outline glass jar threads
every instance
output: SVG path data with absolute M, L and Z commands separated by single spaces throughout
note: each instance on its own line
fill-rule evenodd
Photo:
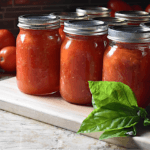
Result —
M 115 17 L 124 19 L 128 21 L 128 25 L 140 25 L 140 23 L 147 22 L 150 20 L 150 14 L 148 12 L 142 11 L 117 11 L 119 12 L 115 12 Z
M 77 9 L 76 7 L 76 12 L 79 13 L 83 13 L 89 16 L 87 17 L 90 19 L 97 16 L 98 17 L 109 17 L 110 15 L 111 10 L 105 7 L 78 7 Z
M 71 103 L 78 104 L 91 104 L 91 94 L 88 85 L 88 81 L 90 80 L 94 81 L 98 81 L 102 80 L 102 70 L 103 54 L 105 50 L 105 46 L 104 44 L 107 37 L 107 26 L 104 22 L 100 21 L 92 20 L 82 20 L 80 21 L 68 21 L 64 23 L 64 32 L 66 33 L 66 37 L 61 47 L 60 78 L 60 93 L 63 98 L 67 101 Z
M 104 54 L 103 65 L 103 71 L 102 80 L 105 81 L 111 81 L 122 82 L 127 85 L 132 89 L 136 96 L 139 107 L 143 107 L 144 109 L 150 102 L 150 72 L 149 68 L 150 64 L 150 29 L 141 27 L 142 26 L 110 26 L 108 29 L 108 39 L 110 39 L 109 45 L 106 50 Z
M 71 20 L 79 20 L 86 19 L 84 20 L 88 19 L 87 15 L 83 14 L 83 13 L 69 12 L 56 12 L 49 14 L 51 15 L 58 16 L 60 19 L 60 23 L 61 27 L 59 29 L 59 33 L 61 37 L 61 38 L 63 42 L 65 38 L 65 34 L 63 30 L 64 28 L 64 21 Z
M 60 26 L 60 22 L 58 18 L 59 17 L 51 16 L 44 14 L 46 15 L 25 15 L 17 17 L 19 22 L 17 26 L 21 29 L 17 37 L 16 46 L 16 51 L 17 77 L 16 75 L 18 88 L 23 92 L 28 94 L 37 95 L 42 95 L 49 94 L 55 92 L 59 90 L 60 67 L 60 53 L 61 39 L 58 30 Z

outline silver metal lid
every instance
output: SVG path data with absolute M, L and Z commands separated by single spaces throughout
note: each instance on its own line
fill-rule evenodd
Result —
M 149 21 L 150 19 L 150 14 L 148 12 L 144 11 L 117 11 L 119 12 L 115 12 L 115 17 L 120 18 L 122 18 L 132 22 L 142 22 Z
M 140 26 L 135 26 L 129 25 L 131 26 L 125 25 L 123 26 L 109 26 L 108 29 L 108 39 L 110 39 L 114 41 L 122 42 L 133 43 L 141 43 L 150 42 L 150 30 L 149 28 L 145 28 Z
M 107 34 L 108 25 L 102 21 L 94 20 L 70 20 L 65 22 L 64 23 L 64 32 L 77 35 L 100 35 Z
M 60 22 L 59 17 L 55 16 L 50 16 L 49 14 L 37 15 L 26 14 L 26 15 L 19 16 L 18 19 L 18 27 L 20 27 L 26 29 L 34 29 L 38 30 L 51 29 L 56 29 L 60 27 Z
M 110 15 L 111 10 L 105 7 L 78 7 L 77 9 L 76 7 L 76 12 L 79 13 L 83 13 L 88 15 L 92 15 L 90 16 L 94 15 L 98 15 L 102 17 L 109 17 Z
M 64 21 L 69 20 L 77 20 L 88 19 L 88 16 L 86 14 L 74 12 L 53 12 L 55 13 L 50 13 L 50 15 L 52 15 L 56 16 L 60 18 L 60 22 L 62 26 L 64 23 Z
M 128 21 L 127 23 L 127 20 L 121 18 L 109 17 L 95 17 L 91 20 L 98 20 L 103 21 L 109 25 L 127 25 Z
M 145 22 L 147 23 L 141 23 L 140 26 L 146 27 L 150 28 L 150 22 Z

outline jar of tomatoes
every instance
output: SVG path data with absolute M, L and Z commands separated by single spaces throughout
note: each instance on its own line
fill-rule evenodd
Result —
M 88 19 L 87 15 L 83 14 L 83 13 L 69 12 L 56 12 L 49 14 L 51 15 L 58 16 L 60 19 L 60 23 L 61 27 L 59 29 L 59 33 L 61 37 L 62 41 L 63 42 L 65 38 L 65 34 L 63 30 L 64 28 L 64 21 L 71 20 L 79 20 L 86 19 L 84 20 Z
M 83 13 L 89 16 L 87 17 L 90 19 L 97 16 L 98 17 L 109 17 L 110 15 L 111 10 L 105 7 L 78 7 L 77 9 L 76 7 L 76 12 L 79 13 Z
M 18 88 L 23 92 L 28 94 L 37 95 L 42 95 L 49 94 L 55 92 L 59 90 L 60 68 L 60 53 L 61 39 L 58 30 L 60 26 L 60 22 L 58 18 L 59 17 L 51 16 L 44 14 L 46 15 L 27 15 L 19 16 L 18 21 L 19 21 L 18 26 L 20 29 L 20 31 L 17 37 L 16 46 L 16 52 L 17 76 L 16 74 Z
M 150 64 L 150 29 L 141 27 L 142 26 L 110 26 L 108 29 L 108 39 L 110 39 L 109 45 L 106 50 L 104 54 L 103 63 L 103 67 L 102 80 L 105 81 L 111 81 L 122 82 L 130 87 L 133 91 L 134 92 L 137 99 L 137 102 L 139 106 L 145 108 L 150 102 L 150 72 L 149 68 Z
M 105 50 L 105 43 L 104 38 L 106 41 L 107 35 L 106 37 L 107 31 L 107 26 L 104 22 L 100 21 L 92 20 L 84 20 L 80 21 L 68 21 L 64 23 L 64 32 L 66 33 L 66 37 L 61 47 L 60 78 L 60 93 L 63 98 L 67 101 L 71 103 L 78 104 L 91 104 L 91 94 L 89 89 L 88 82 L 90 80 L 94 81 L 98 81 L 102 80 L 102 70 L 103 54 Z
M 128 21 L 128 25 L 140 25 L 140 23 L 148 22 L 150 19 L 150 14 L 148 12 L 142 11 L 117 11 L 119 12 L 115 12 L 115 17 L 125 19 Z
M 110 26 L 115 25 L 127 25 L 127 20 L 121 18 L 111 17 L 95 17 L 93 18 L 92 19 L 92 20 L 96 20 L 103 21 Z

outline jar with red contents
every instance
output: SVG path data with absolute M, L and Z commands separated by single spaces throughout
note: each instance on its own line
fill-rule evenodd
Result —
M 83 13 L 69 12 L 56 12 L 49 14 L 51 15 L 58 16 L 60 19 L 60 23 L 61 27 L 59 29 L 59 33 L 61 37 L 62 41 L 63 42 L 65 38 L 65 34 L 63 30 L 64 28 L 64 21 L 71 20 L 80 20 L 84 19 L 87 20 L 88 19 L 87 15 L 83 14 Z
M 145 108 L 150 102 L 150 68 L 149 70 L 150 64 L 150 29 L 141 27 L 142 26 L 110 26 L 108 29 L 108 39 L 110 39 L 109 45 L 104 53 L 103 66 L 102 80 L 105 81 L 111 81 L 122 82 L 130 87 L 133 91 L 134 92 L 137 99 L 137 102 L 139 106 Z
M 67 101 L 71 103 L 78 104 L 91 104 L 91 94 L 89 89 L 88 82 L 90 80 L 94 81 L 98 81 L 102 80 L 102 68 L 103 56 L 105 49 L 105 43 L 107 31 L 107 26 L 104 22 L 100 21 L 92 20 L 83 20 L 81 21 L 68 21 L 64 23 L 64 32 L 66 33 L 66 37 L 61 47 L 61 52 L 60 73 L 60 92 L 62 97 Z M 105 36 L 105 41 L 104 39 Z
M 18 26 L 20 29 L 20 31 L 17 37 L 16 46 L 16 51 L 17 77 L 16 75 L 18 88 L 24 93 L 35 95 L 42 95 L 49 94 L 55 92 L 59 90 L 60 68 L 60 54 L 61 38 L 58 31 L 60 24 L 58 17 L 46 15 L 22 15 L 24 16 L 19 16 L 18 21 L 19 21 Z
M 77 9 L 76 7 L 76 12 L 79 13 L 83 13 L 87 15 L 88 15 L 89 20 L 90 19 L 93 18 L 97 16 L 98 17 L 109 17 L 110 15 L 111 10 L 105 7 L 78 7 Z
M 119 12 L 115 12 L 115 17 L 125 19 L 128 21 L 128 25 L 140 25 L 140 23 L 148 22 L 150 19 L 150 14 L 148 12 L 142 11 L 117 11 Z

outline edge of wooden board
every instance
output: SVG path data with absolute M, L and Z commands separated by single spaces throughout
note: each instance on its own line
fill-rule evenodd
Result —
M 50 124 L 66 129 L 76 132 L 77 132 L 82 122 L 94 108 L 87 106 L 82 106 L 71 104 L 63 100 L 58 93 L 48 96 L 34 96 L 25 94 L 19 91 L 19 90 L 16 83 L 16 77 L 14 77 L 1 81 L 0 82 L 0 109 L 4 110 L 23 116 L 40 121 L 46 123 Z M 147 130 L 140 129 L 141 132 L 139 136 L 132 137 L 128 137 L 114 138 L 104 140 L 104 141 L 121 146 L 128 148 L 135 149 L 141 148 L 144 149 L 149 149 L 150 145 L 150 130 L 146 129 Z M 83 134 L 85 135 L 94 138 L 98 139 L 102 132 L 94 132 L 96 133 Z

